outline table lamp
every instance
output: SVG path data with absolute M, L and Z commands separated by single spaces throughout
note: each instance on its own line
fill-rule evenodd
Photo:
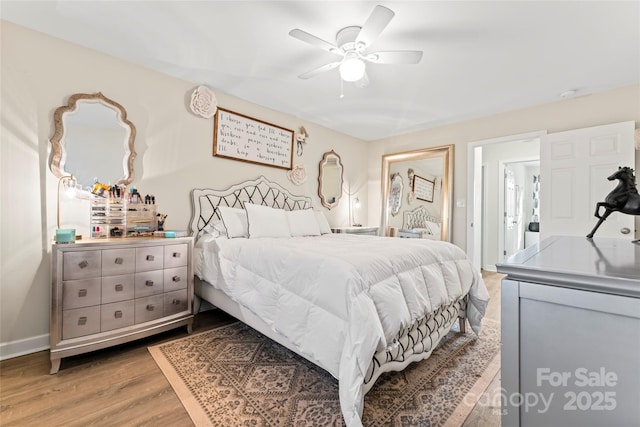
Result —
M 356 223 L 355 211 L 359 209 L 360 207 L 360 202 L 358 197 L 356 197 L 355 196 L 353 209 L 349 208 L 351 209 L 351 220 L 352 226 L 357 227 L 361 227 L 362 225 L 358 223 Z

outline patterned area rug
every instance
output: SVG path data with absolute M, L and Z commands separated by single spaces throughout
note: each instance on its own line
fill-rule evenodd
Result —
M 337 380 L 323 370 L 240 322 L 149 348 L 151 354 L 176 392 L 196 426 L 344 426 L 339 404 Z M 461 424 L 499 369 L 499 331 L 494 321 L 485 320 L 479 339 L 470 331 L 464 334 L 452 331 L 427 360 L 412 364 L 404 371 L 383 374 L 365 397 L 364 426 L 417 426 L 426 427 Z

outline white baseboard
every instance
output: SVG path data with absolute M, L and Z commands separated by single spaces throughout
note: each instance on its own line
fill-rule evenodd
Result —
M 493 265 L 486 265 L 482 268 L 485 270 L 493 272 L 497 272 L 497 268 L 496 268 L 495 264 L 491 264 Z
M 50 347 L 49 334 L 44 334 L 42 335 L 10 342 L 0 343 L 0 360 L 4 360 L 49 349 Z

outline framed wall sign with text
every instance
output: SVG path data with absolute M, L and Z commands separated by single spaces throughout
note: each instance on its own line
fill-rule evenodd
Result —
M 414 174 L 413 181 L 413 187 L 412 189 L 417 199 L 422 200 L 428 202 L 433 202 L 433 199 L 435 182 L 419 176 Z
M 218 108 L 215 117 L 214 132 L 213 155 L 247 162 L 290 170 L 293 166 L 293 155 L 294 131 L 221 108 Z

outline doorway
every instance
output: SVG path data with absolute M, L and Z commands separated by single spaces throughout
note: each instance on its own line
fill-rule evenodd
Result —
M 523 169 L 522 176 L 526 177 L 528 165 L 534 165 L 539 162 L 541 137 L 546 132 L 537 132 L 528 134 L 517 135 L 470 143 L 468 153 L 468 189 L 468 212 L 467 241 L 468 255 L 477 268 L 496 272 L 496 264 L 504 259 L 506 245 L 519 238 L 524 245 L 524 234 L 530 221 L 529 207 L 525 202 L 527 198 L 525 193 L 528 187 L 526 178 L 522 178 L 520 200 L 522 204 L 520 226 L 522 233 L 518 233 L 518 238 L 510 238 L 509 243 L 505 239 L 505 204 L 504 165 L 514 166 L 519 163 L 519 168 Z
M 540 165 L 539 159 L 533 160 L 500 162 L 500 167 L 502 171 L 503 181 L 502 197 L 499 212 L 503 212 L 502 218 L 503 240 L 502 248 L 498 247 L 498 252 L 502 254 L 500 261 L 504 260 L 521 250 L 538 241 L 538 234 L 540 217 L 539 212 L 539 187 Z

